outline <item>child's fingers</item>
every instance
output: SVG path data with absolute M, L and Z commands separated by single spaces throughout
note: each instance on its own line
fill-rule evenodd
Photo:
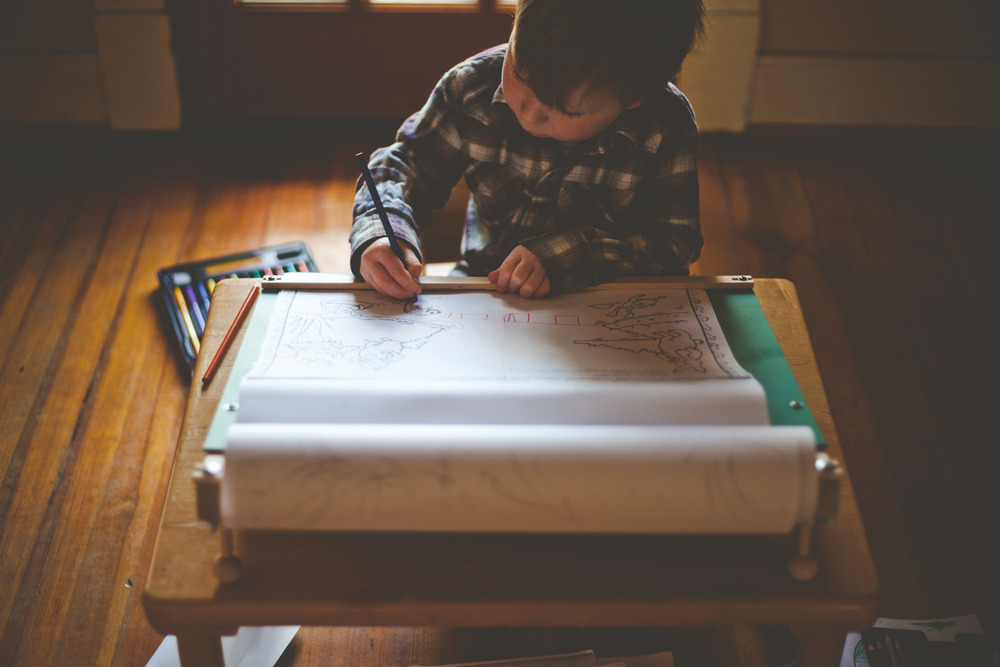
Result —
M 550 281 L 546 275 L 537 286 L 533 288 L 532 292 L 528 294 L 525 293 L 525 286 L 522 286 L 520 294 L 522 296 L 539 298 L 546 296 L 551 290 Z
M 535 254 L 522 246 L 518 246 L 511 252 L 498 269 L 489 274 L 490 281 L 495 283 L 497 291 L 501 293 L 515 293 L 524 297 L 543 296 L 550 291 L 550 286 L 545 269 Z
M 417 281 L 422 273 L 423 269 L 422 265 L 418 262 L 412 261 L 408 263 L 408 271 L 411 277 L 415 281 Z
M 541 283 L 545 276 L 544 271 L 531 263 L 523 262 L 513 271 L 509 285 L 509 291 L 518 293 L 521 297 L 531 297 Z
M 497 292 L 502 293 L 506 293 L 510 276 L 510 272 L 504 269 L 503 264 L 501 267 L 495 270 L 488 275 L 489 280 L 494 283 Z
M 374 268 L 367 280 L 377 291 L 388 296 L 401 299 L 409 298 L 420 292 L 420 286 L 402 266 L 397 259 L 396 266 L 379 265 Z
M 519 266 L 519 261 L 512 256 L 508 256 L 497 270 L 489 274 L 489 279 L 495 284 L 497 293 L 507 293 L 515 290 L 520 287 L 519 281 L 516 285 L 512 282 L 515 269 Z
M 524 297 L 540 297 L 549 293 L 550 285 L 545 270 L 538 264 L 533 264 L 529 262 L 521 262 L 511 270 L 507 267 L 503 266 L 490 274 L 489 279 L 494 282 L 499 293 L 514 293 Z
M 405 268 L 394 254 L 382 267 L 385 271 L 383 283 L 389 291 L 382 292 L 398 298 L 407 298 L 420 293 L 421 288 L 413 273 L 414 264 L 410 263 L 410 269 Z M 418 276 L 420 272 L 419 264 L 416 264 L 416 275 Z
M 407 246 L 404 251 L 408 266 L 404 268 L 403 264 L 390 248 L 387 241 L 381 240 L 375 242 L 364 251 L 360 267 L 362 277 L 380 293 L 397 298 L 407 298 L 420 293 L 421 288 L 416 279 L 422 268 L 412 249 Z

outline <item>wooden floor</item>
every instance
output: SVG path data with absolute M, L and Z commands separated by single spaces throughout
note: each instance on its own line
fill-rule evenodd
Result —
M 156 270 L 167 265 L 294 239 L 307 240 L 322 271 L 347 272 L 350 207 L 356 175 L 353 155 L 390 141 L 391 123 L 339 123 L 276 132 L 260 126 L 164 135 L 58 134 L 0 135 L 0 665 L 144 665 L 162 639 L 144 623 L 141 595 L 184 406 L 188 378 L 180 371 L 153 294 Z M 771 131 L 743 136 L 705 136 L 700 163 L 703 222 L 708 244 L 696 272 L 790 278 L 797 285 L 884 590 L 883 615 L 905 618 L 976 613 L 997 632 L 1000 559 L 1000 439 L 989 425 L 996 414 L 998 364 L 1000 228 L 996 134 L 921 132 L 814 132 L 806 136 Z M 303 629 L 282 665 L 347 664 L 362 667 L 453 662 L 595 646 L 656 648 L 678 637 L 652 628 L 626 632 L 394 629 Z M 675 644 L 680 665 L 713 664 L 701 651 L 726 645 L 718 634 L 687 635 Z M 779 640 L 773 643 L 771 665 L 787 662 Z M 447 259 L 452 247 L 436 243 L 429 259 Z

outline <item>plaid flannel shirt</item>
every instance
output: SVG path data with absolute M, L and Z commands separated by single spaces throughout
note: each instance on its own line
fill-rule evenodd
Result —
M 395 144 L 374 151 L 369 164 L 395 234 L 420 251 L 420 234 L 431 221 L 430 210 L 442 207 L 463 175 L 471 192 L 462 244 L 463 260 L 472 275 L 484 275 L 497 268 L 516 245 L 526 246 L 542 261 L 553 291 L 578 289 L 624 275 L 684 275 L 703 247 L 699 216 L 697 169 L 697 129 L 688 100 L 672 85 L 634 109 L 626 110 L 599 135 L 571 146 L 553 140 L 536 138 L 522 130 L 504 98 L 500 83 L 505 44 L 468 59 L 445 74 L 422 109 L 407 119 L 397 132 Z M 370 195 L 359 179 L 351 238 L 353 271 L 357 274 L 362 249 L 385 234 Z

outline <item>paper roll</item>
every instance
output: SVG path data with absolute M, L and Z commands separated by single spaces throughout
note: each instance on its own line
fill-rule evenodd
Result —
M 240 422 L 281 423 L 462 424 L 507 423 L 526 424 L 681 425 L 768 425 L 768 415 L 764 391 L 756 380 L 700 380 L 667 382 L 579 380 L 572 382 L 556 380 L 470 380 L 461 382 L 425 380 L 354 380 L 307 378 L 247 378 L 241 384 L 238 418 Z
M 783 534 L 814 515 L 818 491 L 814 436 L 807 427 L 733 426 L 652 426 L 360 424 L 236 424 L 230 427 L 221 493 L 222 520 L 228 528 L 369 531 L 447 531 L 579 533 Z

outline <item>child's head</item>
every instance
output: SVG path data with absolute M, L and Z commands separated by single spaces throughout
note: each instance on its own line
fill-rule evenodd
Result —
M 586 139 L 599 133 L 625 109 L 636 106 L 675 77 L 701 30 L 704 11 L 702 0 L 519 0 L 503 75 L 503 88 L 507 100 L 522 126 L 531 133 L 567 141 Z

